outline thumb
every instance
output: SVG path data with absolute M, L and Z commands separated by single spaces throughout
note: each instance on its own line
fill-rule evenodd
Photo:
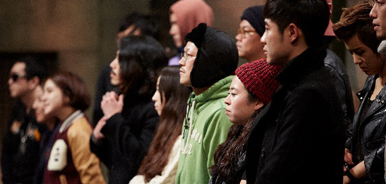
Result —
M 119 96 L 118 102 L 123 103 L 124 95 L 122 94 L 120 95 Z

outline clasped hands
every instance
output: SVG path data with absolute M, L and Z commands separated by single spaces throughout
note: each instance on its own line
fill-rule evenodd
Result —
M 93 134 L 96 139 L 96 140 L 100 140 L 104 138 L 105 136 L 101 133 L 101 129 L 105 126 L 107 119 L 108 119 L 112 116 L 118 113 L 121 113 L 123 108 L 123 103 L 124 95 L 122 94 L 118 96 L 117 92 L 111 91 L 113 92 L 108 92 L 103 96 L 101 104 L 102 112 L 103 110 L 104 115 L 98 122 L 93 131 Z

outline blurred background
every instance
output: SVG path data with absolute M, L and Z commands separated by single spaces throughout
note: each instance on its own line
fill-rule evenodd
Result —
M 97 78 L 101 67 L 114 59 L 117 46 L 115 39 L 119 26 L 125 16 L 134 11 L 158 16 L 161 26 L 161 42 L 165 47 L 173 49 L 173 42 L 168 33 L 170 27 L 169 22 L 169 8 L 176 0 L 85 0 L 20 0 L 14 1 L 0 0 L 0 118 L 0 143 L 1 143 L 10 112 L 15 101 L 10 98 L 7 82 L 13 58 L 27 54 L 31 54 L 41 57 L 44 65 L 51 71 L 68 70 L 76 73 L 81 76 L 86 83 L 93 99 L 95 92 Z M 226 32 L 234 38 L 239 25 L 241 13 L 249 6 L 265 4 L 265 0 L 205 0 L 213 8 L 215 16 L 214 27 Z M 354 66 L 351 55 L 345 49 L 343 44 L 334 40 L 329 47 L 338 54 L 344 62 L 348 71 L 353 92 L 357 92 L 363 85 L 366 76 Z M 333 0 L 332 23 L 338 22 L 343 7 L 353 6 L 360 0 Z M 87 113 L 91 120 L 92 114 L 90 108 Z M 240 60 L 240 64 L 246 61 Z

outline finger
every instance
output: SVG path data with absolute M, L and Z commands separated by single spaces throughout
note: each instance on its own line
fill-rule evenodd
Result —
M 103 116 L 100 121 L 106 121 L 108 118 L 105 116 Z
M 122 93 L 120 96 L 119 94 L 118 102 L 123 104 L 124 96 Z
M 118 94 L 114 91 L 111 92 L 112 97 L 115 97 L 113 98 L 118 100 Z

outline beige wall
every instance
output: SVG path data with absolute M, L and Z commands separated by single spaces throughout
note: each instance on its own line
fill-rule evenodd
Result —
M 0 28 L 0 52 L 45 52 L 52 51 L 58 53 L 59 69 L 73 71 L 82 77 L 87 84 L 90 91 L 94 94 L 96 81 L 99 70 L 103 64 L 111 61 L 115 55 L 116 48 L 115 35 L 120 24 L 126 14 L 134 10 L 148 14 L 147 0 L 135 1 L 137 0 L 115 1 L 99 1 L 85 0 L 81 1 L 69 0 L 64 1 L 58 0 L 24 0 L 20 1 L 0 1 L 0 15 L 1 19 Z
M 0 1 L 0 15 L 1 19 L 0 28 L 0 51 L 16 53 L 21 52 L 58 52 L 59 70 L 69 70 L 74 72 L 81 76 L 85 81 L 92 95 L 94 95 L 97 77 L 100 69 L 103 65 L 109 62 L 114 58 L 116 49 L 115 36 L 120 23 L 125 15 L 134 10 L 145 13 L 150 13 L 149 0 L 140 0 L 142 1 L 130 0 L 99 1 L 85 0 L 81 1 L 69 0 L 64 1 L 58 0 L 22 0 L 17 2 L 9 1 Z M 238 26 L 240 17 L 244 9 L 252 5 L 265 3 L 261 1 L 246 0 L 241 3 L 239 1 L 227 0 L 222 1 L 208 0 L 208 4 L 212 6 L 215 13 L 215 19 L 214 26 L 225 31 L 234 37 Z M 6 87 L 6 84 L 0 84 L 1 86 Z M 86 112 L 91 116 L 90 110 Z
M 58 52 L 59 68 L 63 70 L 70 70 L 80 75 L 86 82 L 90 91 L 94 94 L 96 80 L 98 72 L 102 65 L 112 60 L 115 54 L 116 46 L 114 39 L 119 25 L 124 16 L 129 12 L 134 10 L 145 13 L 149 13 L 149 0 L 127 0 L 99 1 L 85 0 L 81 1 L 69 0 L 64 1 L 58 0 L 23 0 L 19 1 L 0 1 L 0 15 L 1 19 L 0 28 L 0 51 L 5 52 L 25 52 L 35 51 L 39 52 L 52 51 Z M 207 0 L 207 3 L 212 6 L 215 13 L 215 18 L 214 27 L 222 30 L 226 32 L 234 38 L 241 14 L 248 6 L 264 4 L 266 0 L 246 0 L 242 1 L 226 0 Z M 352 82 L 352 86 L 355 91 L 362 87 L 365 77 L 352 63 L 351 56 L 346 52 L 345 60 Z M 353 5 L 359 0 L 351 0 L 347 2 L 349 6 Z M 334 15 L 336 18 L 340 15 Z M 333 7 L 336 9 L 340 7 Z

